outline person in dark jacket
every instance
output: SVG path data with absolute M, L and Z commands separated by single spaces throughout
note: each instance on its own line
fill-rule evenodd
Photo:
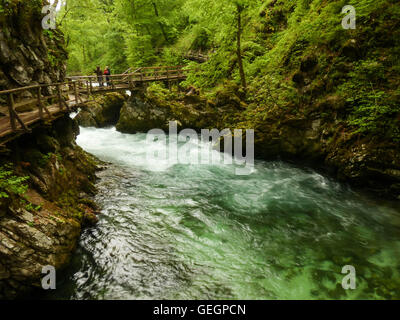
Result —
M 108 86 L 112 85 L 110 83 L 110 78 L 111 72 L 109 67 L 107 66 L 104 71 L 104 75 L 106 76 L 107 87 Z
M 103 73 L 100 67 L 101 66 L 97 66 L 96 70 L 94 72 L 97 76 L 98 82 L 100 87 L 103 87 Z

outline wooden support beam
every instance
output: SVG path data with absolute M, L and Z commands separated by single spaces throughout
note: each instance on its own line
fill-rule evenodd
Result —
M 9 96 L 9 106 L 8 104 L 10 117 L 11 127 L 14 132 L 18 131 L 17 130 L 16 125 L 16 120 L 18 121 L 20 125 L 26 132 L 30 132 L 30 131 L 25 125 L 21 119 L 16 112 L 14 108 L 15 103 L 14 100 L 13 93 L 10 93 Z
M 60 84 L 57 84 L 57 91 L 58 97 L 59 109 L 62 110 L 63 108 L 62 96 L 61 91 Z
M 14 100 L 13 93 L 10 93 L 8 96 L 9 103 L 8 106 L 11 127 L 14 132 L 16 131 L 16 122 L 14 114 Z
M 73 88 L 75 99 L 76 106 L 79 102 L 79 98 L 77 89 L 76 82 L 73 82 Z
M 17 120 L 22 128 L 25 132 L 30 133 L 31 131 L 24 123 L 17 113 L 16 113 L 14 109 L 13 113 L 14 111 L 14 115 Z

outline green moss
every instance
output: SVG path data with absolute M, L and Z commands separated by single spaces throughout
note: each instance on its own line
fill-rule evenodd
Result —
M 56 202 L 58 206 L 68 213 L 69 216 L 78 220 L 81 221 L 84 214 L 79 205 L 79 203 L 77 199 L 79 199 L 77 192 L 74 190 L 69 190 L 67 191 L 66 191 L 60 195 L 58 201 Z

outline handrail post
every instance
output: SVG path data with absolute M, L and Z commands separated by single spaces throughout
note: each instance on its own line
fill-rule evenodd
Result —
M 16 120 L 14 114 L 14 100 L 13 93 L 10 93 L 9 96 L 9 102 L 8 106 L 9 110 L 10 120 L 11 127 L 13 131 L 16 131 Z
M 27 132 L 31 131 L 26 127 L 26 126 L 22 120 L 18 115 L 15 110 L 14 106 L 15 106 L 14 100 L 13 93 L 10 93 L 9 96 L 9 110 L 11 127 L 14 132 L 17 130 L 16 127 L 16 121 L 17 119 L 19 123 L 23 129 Z
M 62 100 L 62 96 L 61 91 L 60 84 L 55 85 L 57 86 L 58 97 L 59 103 L 59 109 L 62 110 L 63 108 Z
M 38 87 L 37 96 L 38 96 L 38 100 L 39 114 L 40 119 L 44 120 L 43 119 L 43 106 L 41 98 L 41 87 Z
M 90 78 L 89 77 L 90 83 L 90 91 L 92 95 L 93 92 L 92 79 Z
M 169 67 L 167 66 L 166 70 L 167 76 L 167 80 L 169 91 L 171 91 L 171 87 L 170 76 Z
M 75 98 L 75 104 L 77 105 L 79 103 L 78 98 L 78 93 L 77 88 L 75 80 L 73 83 L 73 87 Z

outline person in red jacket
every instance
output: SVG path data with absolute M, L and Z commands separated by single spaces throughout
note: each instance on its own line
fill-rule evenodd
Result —
M 104 76 L 105 74 L 107 86 L 110 86 L 110 78 L 111 72 L 109 67 L 107 66 L 104 71 Z

